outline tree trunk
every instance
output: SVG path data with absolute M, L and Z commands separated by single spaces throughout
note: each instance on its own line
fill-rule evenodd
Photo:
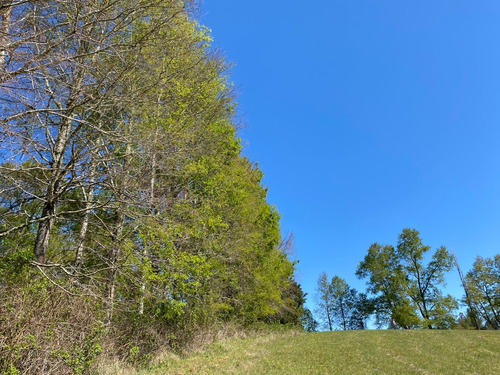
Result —
M 333 331 L 332 323 L 329 309 L 327 307 L 326 314 L 327 312 L 327 317 L 329 326 L 329 330 L 332 331 Z
M 123 232 L 124 220 L 122 213 L 117 210 L 114 232 L 112 236 L 112 246 L 109 254 L 108 265 L 109 268 L 106 286 L 105 303 L 106 316 L 105 325 L 107 327 L 111 326 L 113 315 L 115 295 L 118 260 L 121 250 L 121 241 Z
M 485 290 L 486 299 L 487 299 L 489 307 L 492 313 L 495 320 L 496 329 L 500 328 L 500 319 L 498 315 L 494 306 L 494 304 L 489 293 Z
M 152 215 L 154 215 L 156 211 L 155 208 L 155 194 L 156 172 L 157 165 L 156 158 L 156 151 L 155 151 L 158 134 L 158 129 L 156 129 L 153 140 L 153 151 L 151 157 L 151 168 L 150 191 L 150 200 L 149 205 Z M 143 316 L 144 310 L 144 304 L 146 288 L 146 280 L 144 270 L 143 271 L 141 283 L 141 292 L 139 310 L 139 314 Z M 142 263 L 144 264 L 148 256 L 148 243 L 145 242 L 142 257 Z
M 106 313 L 105 326 L 110 327 L 112 322 L 114 307 L 116 283 L 116 278 L 118 267 L 118 262 L 122 249 L 121 250 L 125 220 L 125 207 L 123 203 L 125 200 L 125 193 L 127 185 L 127 174 L 129 163 L 128 163 L 132 148 L 130 143 L 127 143 L 125 157 L 121 171 L 121 177 L 117 177 L 116 184 L 116 193 L 117 201 L 115 223 L 111 237 L 112 243 L 108 257 L 108 264 L 109 270 L 106 284 L 105 307 Z
M 457 258 L 453 250 L 453 259 L 463 287 L 465 294 L 465 301 L 469 308 L 471 318 L 476 330 L 480 330 L 479 324 L 477 320 L 476 311 L 471 301 L 470 294 L 467 285 Z
M 69 125 L 67 124 L 60 132 L 54 150 L 54 156 L 52 168 L 51 180 L 48 185 L 45 197 L 45 201 L 43 207 L 34 247 L 34 255 L 39 263 L 45 263 L 46 261 L 47 253 L 51 231 L 56 219 L 56 207 L 59 199 L 61 179 L 65 176 L 61 169 L 63 164 L 64 150 L 69 137 Z
M 8 37 L 10 28 L 11 18 L 13 8 L 14 7 L 10 5 L 10 1 L 4 1 L 2 5 L 3 10 L 0 10 L 1 23 L 0 24 L 0 71 L 4 70 L 4 65 L 8 55 L 7 47 L 8 43 Z
M 39 223 L 37 234 L 35 242 L 34 253 L 37 262 L 42 264 L 46 263 L 46 255 L 49 244 L 49 240 L 51 231 L 55 220 L 56 207 L 55 202 L 49 201 L 44 204 L 41 217 L 46 219 Z
M 67 117 L 62 119 L 58 135 L 53 148 L 52 154 L 51 177 L 46 190 L 44 206 L 43 207 L 34 247 L 34 255 L 39 263 L 46 263 L 47 253 L 51 231 L 56 219 L 56 208 L 60 197 L 62 180 L 64 179 L 65 171 L 63 167 L 64 163 L 64 156 L 71 132 L 71 121 L 72 113 L 71 108 L 73 104 L 75 92 L 78 92 L 80 87 L 80 79 L 77 79 L 70 94 L 66 103 L 67 112 Z
M 83 259 L 84 242 L 86 237 L 89 222 L 90 218 L 90 211 L 92 207 L 92 202 L 94 194 L 94 187 L 93 185 L 94 181 L 92 177 L 90 180 L 89 192 L 85 196 L 86 201 L 85 204 L 85 211 L 80 230 L 79 234 L 78 243 L 75 254 L 75 270 L 77 270 L 81 267 Z
M 340 303 L 341 315 L 343 324 L 343 328 L 344 330 L 348 329 L 346 327 L 346 322 L 344 310 L 343 303 L 341 299 Z

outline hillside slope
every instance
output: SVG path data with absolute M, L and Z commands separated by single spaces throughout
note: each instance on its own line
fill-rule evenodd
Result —
M 368 374 L 500 374 L 500 333 L 490 331 L 423 331 L 363 331 L 327 332 L 310 334 L 261 336 L 248 339 L 231 340 L 213 345 L 208 351 L 180 359 L 170 359 L 155 369 L 140 375 L 184 374 Z

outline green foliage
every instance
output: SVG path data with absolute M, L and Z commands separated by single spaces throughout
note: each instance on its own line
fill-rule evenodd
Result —
M 350 316 L 348 317 L 347 326 L 351 329 L 367 329 L 367 322 L 370 316 L 374 313 L 375 305 L 375 301 L 372 299 L 367 297 L 367 295 L 363 293 L 359 293 L 354 289 L 350 289 Z
M 41 52 L 27 44 L 28 55 L 12 55 L 13 61 L 24 64 L 25 58 L 33 58 L 33 68 L 23 76 L 12 75 L 12 88 L 30 81 L 27 103 L 41 93 L 33 107 L 44 115 L 24 111 L 25 103 L 14 105 L 0 92 L 0 290 L 3 307 L 8 306 L 9 340 L 16 345 L 29 345 L 15 336 L 13 327 L 33 318 L 21 302 L 10 304 L 17 286 L 30 304 L 40 309 L 41 331 L 33 334 L 37 348 L 32 347 L 37 362 L 59 365 L 76 373 L 89 373 L 101 351 L 100 336 L 105 335 L 111 354 L 136 364 L 146 364 L 160 348 L 186 345 L 204 330 L 209 331 L 224 323 L 251 325 L 261 322 L 299 325 L 306 297 L 294 279 L 295 264 L 288 259 L 280 228 L 280 214 L 266 201 L 267 190 L 262 184 L 263 172 L 241 154 L 242 146 L 235 127 L 236 104 L 228 74 L 229 65 L 212 49 L 210 31 L 198 23 L 189 12 L 190 1 L 154 1 L 78 2 L 46 1 L 36 11 L 42 16 L 31 18 L 30 3 L 15 3 L 13 15 L 38 46 L 48 47 Z M 74 344 L 61 339 L 61 346 L 50 347 L 48 360 L 38 348 L 48 336 L 58 339 L 60 330 L 69 338 L 79 335 Z M 41 374 L 47 369 L 16 362 L 9 358 L 1 370 Z M 79 302 L 90 312 L 87 320 L 68 308 Z M 57 311 L 50 307 L 56 297 L 68 305 Z M 86 323 L 61 329 L 76 316 Z M 38 65 L 39 52 L 46 64 Z M 48 302 L 38 306 L 36 297 Z M 91 330 L 97 323 L 103 331 Z
M 460 313 L 455 326 L 456 329 L 477 330 L 479 326 L 480 327 L 483 327 L 484 324 L 481 318 L 475 312 L 470 310 L 471 309 L 467 309 L 465 315 L 464 313 Z
M 413 327 L 419 324 L 419 320 L 404 289 L 405 277 L 404 272 L 393 246 L 387 245 L 383 246 L 377 243 L 373 243 L 368 250 L 368 253 L 358 267 L 356 274 L 359 278 L 368 278 L 368 291 L 375 296 L 375 313 L 379 324 L 389 325 L 393 319 L 399 326 L 408 328 Z
M 353 306 L 353 297 L 355 297 L 355 293 L 351 293 L 349 285 L 341 278 L 335 275 L 330 282 L 333 301 L 333 315 L 338 326 L 339 326 L 344 330 L 346 330 L 348 321 L 351 314 L 351 310 Z
M 444 283 L 444 274 L 453 268 L 453 259 L 444 246 L 439 248 L 434 253 L 431 260 L 426 266 L 423 262 L 425 254 L 430 250 L 430 246 L 424 246 L 419 236 L 419 232 L 414 229 L 404 229 L 399 236 L 397 250 L 397 254 L 404 268 L 407 282 L 405 286 L 411 299 L 416 306 L 422 317 L 424 326 L 431 328 L 450 328 L 454 321 L 452 313 L 457 307 L 457 302 L 450 296 L 442 296 L 440 288 Z
M 291 280 L 289 286 L 283 291 L 282 296 L 283 304 L 275 314 L 268 316 L 266 320 L 273 322 L 278 322 L 281 324 L 285 324 L 299 326 L 303 326 L 303 322 L 302 318 L 304 315 L 306 310 L 304 306 L 307 294 L 303 292 L 300 284 L 293 280 Z
M 314 318 L 312 313 L 309 309 L 305 308 L 303 314 L 300 318 L 300 320 L 305 331 L 308 332 L 316 332 L 318 329 L 319 324 Z
M 332 288 L 328 279 L 327 273 L 323 272 L 318 278 L 316 294 L 316 304 L 317 306 L 315 312 L 319 317 L 322 327 L 327 328 L 331 331 L 333 330 L 333 304 L 334 304 Z
M 368 253 L 358 267 L 356 274 L 361 278 L 368 278 L 368 291 L 375 295 L 375 309 L 378 321 L 383 324 L 390 324 L 405 328 L 423 327 L 444 329 L 453 327 L 455 319 L 452 312 L 457 308 L 457 301 L 450 296 L 442 296 L 441 287 L 444 283 L 444 274 L 453 268 L 453 258 L 444 247 L 437 248 L 429 262 L 425 265 L 425 255 L 430 251 L 430 247 L 423 245 L 417 230 L 405 228 L 398 238 L 398 244 L 396 249 L 392 246 L 375 243 L 369 248 Z
M 329 281 L 326 273 L 322 273 L 318 280 L 317 298 L 318 306 L 316 311 L 323 323 L 323 326 L 331 331 L 335 328 L 339 328 L 343 330 L 354 329 L 365 329 L 367 320 L 369 316 L 373 311 L 373 306 L 374 302 L 368 298 L 365 294 L 358 294 L 356 290 L 350 287 L 342 278 L 335 276 Z
M 72 344 L 69 348 L 61 348 L 50 351 L 50 355 L 54 361 L 62 361 L 70 368 L 75 375 L 86 374 L 90 373 L 93 370 L 96 360 L 101 353 L 103 349 L 100 342 L 102 336 L 104 332 L 102 325 L 96 325 L 91 333 L 85 336 L 81 342 Z
M 477 257 L 473 265 L 472 270 L 467 273 L 465 280 L 466 287 L 469 294 L 469 301 L 473 310 L 468 313 L 473 318 L 483 320 L 483 328 L 500 330 L 500 254 L 492 258 L 487 258 Z

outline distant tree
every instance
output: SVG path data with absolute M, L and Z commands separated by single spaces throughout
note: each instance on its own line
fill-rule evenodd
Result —
M 417 230 L 407 228 L 403 230 L 398 239 L 397 254 L 403 265 L 406 277 L 406 286 L 408 294 L 417 308 L 423 320 L 424 325 L 431 329 L 434 328 L 450 328 L 454 321 L 452 311 L 457 308 L 457 301 L 449 295 L 445 296 L 442 295 L 441 288 L 445 283 L 444 274 L 453 268 L 453 258 L 443 245 L 435 251 L 429 263 L 426 266 L 423 261 L 425 254 L 430 250 L 430 246 L 424 246 Z
M 328 328 L 331 332 L 333 329 L 333 322 L 334 300 L 332 288 L 327 275 L 324 271 L 318 279 L 316 299 L 317 301 L 317 307 L 315 311 L 319 317 L 321 323 L 323 327 Z
M 460 266 L 457 257 L 453 252 L 453 257 L 454 263 L 460 278 L 462 286 L 464 290 L 464 297 L 462 301 L 468 308 L 465 317 L 461 312 L 458 322 L 459 326 L 461 326 L 466 329 L 469 329 L 469 325 L 475 326 L 473 327 L 478 330 L 481 328 L 482 323 L 476 308 L 472 302 L 471 297 L 467 283 Z
M 500 329 L 500 253 L 493 258 L 487 258 L 477 257 L 472 269 L 468 273 L 465 278 L 468 290 L 470 294 L 470 301 L 476 312 L 484 321 L 485 327 L 491 329 Z
M 352 300 L 352 304 L 351 313 L 349 318 L 348 325 L 349 329 L 356 330 L 361 330 L 366 329 L 367 325 L 367 321 L 371 314 L 373 314 L 375 305 L 373 299 L 368 298 L 366 294 L 362 293 L 358 293 L 354 288 L 350 290 Z
M 411 328 L 419 325 L 419 319 L 415 312 L 410 299 L 405 288 L 405 274 L 394 247 L 390 245 L 382 245 L 375 243 L 368 248 L 368 253 L 358 267 L 356 274 L 359 278 L 367 278 L 368 292 L 375 296 L 372 301 L 373 307 L 378 324 L 382 326 L 392 326 L 396 325 L 403 328 Z
M 352 309 L 354 304 L 354 300 L 353 295 L 349 286 L 345 281 L 345 280 L 337 276 L 334 276 L 331 281 L 331 286 L 333 301 L 333 313 L 334 321 L 344 330 L 348 330 L 348 323 L 350 319 Z
M 317 297 L 318 307 L 316 310 L 322 321 L 324 327 L 332 330 L 337 327 L 343 330 L 356 329 L 364 329 L 369 315 L 373 312 L 372 302 L 363 294 L 358 294 L 356 290 L 349 287 L 346 281 L 338 276 L 334 276 L 330 281 L 326 273 L 322 273 L 319 278 L 318 282 Z
M 430 328 L 451 328 L 454 323 L 453 311 L 457 306 L 456 300 L 449 295 L 443 296 L 440 288 L 444 285 L 444 274 L 453 268 L 453 259 L 444 246 L 437 249 L 428 264 L 424 264 L 424 258 L 431 247 L 423 245 L 417 230 L 405 228 L 398 238 L 398 244 L 396 249 L 392 246 L 375 243 L 369 248 L 368 253 L 358 267 L 356 274 L 361 278 L 368 278 L 368 291 L 375 295 L 374 306 L 379 323 L 402 328 L 414 328 L 422 326 Z
M 306 332 L 316 332 L 318 328 L 319 324 L 314 318 L 312 312 L 307 308 L 305 308 L 303 314 L 300 318 L 303 327 Z
M 267 320 L 271 322 L 278 322 L 281 324 L 303 325 L 302 317 L 304 316 L 305 310 L 304 305 L 306 301 L 306 297 L 307 293 L 304 293 L 299 283 L 292 279 L 282 294 L 282 298 L 283 302 L 282 305 L 276 313 L 269 316 Z
M 480 316 L 477 315 L 475 311 L 472 311 L 468 308 L 465 314 L 461 312 L 457 320 L 456 328 L 461 329 L 465 329 L 469 330 L 476 329 L 480 329 L 485 326 L 484 325 L 482 320 Z

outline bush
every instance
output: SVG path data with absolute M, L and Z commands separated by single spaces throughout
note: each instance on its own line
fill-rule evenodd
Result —
M 34 280 L 29 286 L 19 287 L 5 287 L 0 293 L 0 360 L 0 374 L 56 374 L 60 375 L 69 374 L 91 374 L 96 359 L 103 350 L 100 341 L 104 331 L 97 312 L 97 302 L 84 297 L 73 297 L 51 285 L 46 285 L 44 280 Z

